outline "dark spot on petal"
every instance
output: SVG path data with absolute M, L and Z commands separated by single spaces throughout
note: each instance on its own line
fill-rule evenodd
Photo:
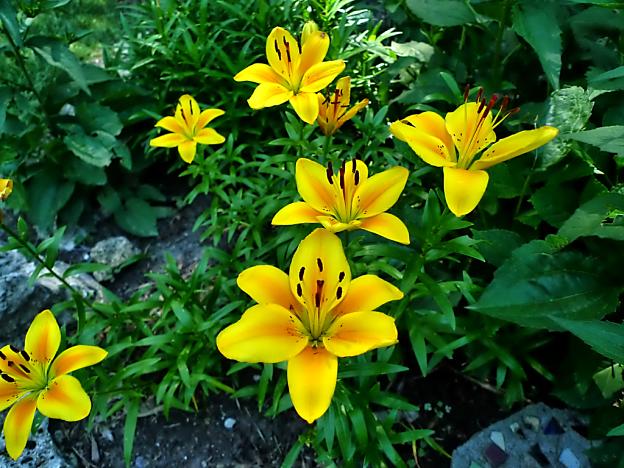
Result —
M 300 297 L 302 297 L 302 288 L 300 283 L 298 283 L 297 286 L 297 295 Z
M 317 258 L 317 264 L 320 272 L 323 272 L 323 264 L 321 260 L 321 258 Z
M 337 299 L 340 299 L 342 296 L 342 287 L 339 286 L 337 289 L 336 294 Z
M 339 274 L 339 278 L 338 281 L 341 282 L 343 281 L 346 275 L 345 276 L 345 272 L 341 271 Z
M 301 267 L 299 273 L 299 280 L 302 281 L 303 281 L 304 271 L 305 273 L 305 267 Z

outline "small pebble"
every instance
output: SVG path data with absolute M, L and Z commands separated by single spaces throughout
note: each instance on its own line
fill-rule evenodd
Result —
M 581 465 L 579 460 L 569 448 L 565 448 L 560 455 L 559 460 L 566 468 L 580 468 Z
M 539 430 L 540 426 L 540 419 L 534 416 L 525 416 L 523 419 L 524 423 L 534 431 L 536 432 Z
M 234 426 L 236 424 L 236 420 L 233 418 L 227 417 L 224 422 L 224 427 L 229 430 L 231 430 Z
M 504 437 L 502 433 L 497 431 L 493 431 L 490 435 L 490 437 L 491 441 L 495 443 L 498 447 L 504 451 L 505 451 L 505 442 Z

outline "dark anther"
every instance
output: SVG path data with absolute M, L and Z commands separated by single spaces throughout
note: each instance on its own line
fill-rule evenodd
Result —
M 505 95 L 502 101 L 500 109 L 501 112 L 504 112 L 507 107 L 509 103 L 509 97 L 506 95 Z
M 304 271 L 305 273 L 305 267 L 301 267 L 299 273 L 299 277 L 300 281 L 303 281 Z
M 487 110 L 485 114 L 486 115 L 493 107 L 497 101 L 498 99 L 498 97 L 495 93 L 491 98 L 488 104 Z
M 357 169 L 356 161 L 355 157 L 352 161 L 352 173 L 355 173 Z
M 414 127 L 416 126 L 409 121 L 404 119 L 400 121 L 403 123 L 405 123 L 403 124 L 416 128 Z
M 321 260 L 321 258 L 317 258 L 317 264 L 320 272 L 324 271 L 323 270 L 323 264 Z
M 287 60 L 290 64 L 291 60 L 290 49 L 290 45 L 287 41 L 285 37 L 283 37 L 283 41 L 285 48 L 287 56 Z
M 480 114 L 486 106 L 486 101 L 484 100 L 482 100 L 479 105 L 477 113 Z
M 359 170 L 355 172 L 354 180 L 354 184 L 357 185 L 359 184 Z
M 341 282 L 343 281 L 346 275 L 345 276 L 345 272 L 341 271 L 339 274 L 339 276 L 338 281 Z
M 6 355 L 4 355 L 0 350 L 0 359 L 5 360 L 7 359 Z
M 30 371 L 25 365 L 21 364 L 19 366 L 25 373 L 29 374 L 30 372 Z
M 297 286 L 297 295 L 300 297 L 302 297 L 302 288 L 300 283 L 298 283 Z
M 483 89 L 481 86 L 478 91 L 477 97 L 476 98 L 476 102 L 479 102 L 483 96 Z
M 315 296 L 315 304 L 318 309 L 320 307 L 322 291 L 324 283 L 324 281 L 322 280 L 317 280 L 317 288 Z
M 337 299 L 340 299 L 342 296 L 342 287 L 339 286 L 337 289 L 336 294 Z
M 467 83 L 465 87 L 464 94 L 464 101 L 465 103 L 468 99 L 468 97 L 470 89 L 470 85 Z
M 520 111 L 520 107 L 516 107 L 514 108 L 509 111 L 509 115 L 512 115 L 518 113 Z
M 30 361 L 30 357 L 28 353 L 24 350 L 23 349 L 20 353 L 20 354 L 24 359 L 26 362 Z
M 344 178 L 345 174 L 345 169 L 344 162 L 340 169 L 339 176 L 340 186 L 343 191 L 345 188 L 345 182 Z
M 12 345 L 9 346 L 12 351 L 17 354 L 20 352 L 20 349 Z
M 328 165 L 327 170 L 326 172 L 329 183 L 333 185 L 333 178 L 332 180 L 333 174 L 333 170 L 331 162 L 329 162 Z
M 281 60 L 281 52 L 278 46 L 278 43 L 276 39 L 274 42 L 274 44 L 275 50 L 278 56 L 278 59 Z
M 1 378 L 10 383 L 14 383 L 15 381 L 15 379 L 14 379 L 8 375 L 3 373 L 1 374 L 0 375 Z

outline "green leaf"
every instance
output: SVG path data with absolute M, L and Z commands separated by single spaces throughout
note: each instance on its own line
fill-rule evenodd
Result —
M 127 200 L 122 209 L 115 211 L 114 215 L 116 221 L 121 228 L 132 234 L 142 237 L 158 236 L 157 222 L 158 216 L 158 210 L 142 199 L 133 197 Z
M 620 125 L 616 126 L 601 127 L 594 129 L 565 135 L 564 137 L 596 146 L 601 150 L 606 152 L 620 154 L 624 154 L 624 126 Z
M 42 58 L 50 65 L 65 71 L 76 83 L 79 87 L 89 95 L 91 94 L 82 68 L 82 64 L 63 42 L 57 40 L 52 38 L 38 36 L 29 39 L 27 44 Z
M 19 47 L 22 45 L 22 40 L 18 26 L 16 12 L 10 0 L 0 0 L 0 21 L 2 23 L 5 30 L 13 42 Z
M 123 127 L 122 123 L 118 116 L 118 114 L 108 107 L 95 103 L 82 103 L 76 107 L 76 115 L 80 123 L 88 134 L 97 131 L 102 131 L 114 136 L 118 136 Z
M 558 128 L 561 136 L 571 133 L 579 132 L 584 129 L 592 112 L 593 106 L 589 93 L 580 87 L 574 86 L 554 91 L 548 99 L 546 109 L 546 114 L 543 123 Z M 548 167 L 556 163 L 568 154 L 571 148 L 572 144 L 564 138 L 559 137 L 552 141 L 543 147 L 539 161 L 542 168 Z
M 513 13 L 513 29 L 528 42 L 538 55 L 539 60 L 551 86 L 555 89 L 559 89 L 559 78 L 561 67 L 561 31 L 557 19 L 558 10 L 556 2 L 542 1 L 524 1 L 515 5 Z
M 624 89 L 624 66 L 621 66 L 614 69 L 602 73 L 596 74 L 594 73 L 588 74 L 588 87 L 599 90 L 620 90 Z
M 476 17 L 474 11 L 466 1 L 460 0 L 407 0 L 406 4 L 413 13 L 425 22 L 437 26 L 456 26 L 476 21 Z
M 123 436 L 124 444 L 124 459 L 126 467 L 131 466 L 131 461 L 133 448 L 140 403 L 140 399 L 132 399 L 127 405 Z
M 535 251 L 536 245 L 518 249 L 496 272 L 493 280 L 488 286 L 476 304 L 468 307 L 479 312 L 528 327 L 543 328 L 557 330 L 561 328 L 554 319 L 559 318 L 581 320 L 598 319 L 613 311 L 617 304 L 619 291 L 614 282 L 613 274 L 598 260 L 576 252 L 564 252 L 556 253 Z
M 607 434 L 607 436 L 624 436 L 624 424 L 621 425 L 616 427 L 610 430 Z
M 7 108 L 12 96 L 12 90 L 8 87 L 0 87 L 0 134 L 1 136 L 4 130 L 4 126 L 6 119 L 6 112 Z
M 26 191 L 29 209 L 28 211 L 29 219 L 41 229 L 47 230 L 51 227 L 58 211 L 66 205 L 74 190 L 75 184 L 69 181 L 63 181 L 58 178 L 54 171 L 48 170 L 43 170 L 28 181 L 26 185 Z
M 614 364 L 594 374 L 593 379 L 605 398 L 609 398 L 616 392 L 624 388 L 624 366 L 621 364 Z
M 590 321 L 585 321 L 569 320 L 561 318 L 555 318 L 555 320 L 560 327 L 574 334 L 590 346 L 597 352 L 618 363 L 624 363 L 624 324 L 615 323 L 607 321 L 600 321 L 596 320 Z
M 487 262 L 497 267 L 503 264 L 504 261 L 508 259 L 514 249 L 522 245 L 523 241 L 522 237 L 515 232 L 501 229 L 492 229 L 481 231 L 473 230 L 473 236 L 476 241 L 481 241 L 477 247 Z
M 342 366 L 338 373 L 339 378 L 373 376 L 402 372 L 409 370 L 409 368 L 401 365 L 381 362 L 368 362 L 366 363 L 350 363 Z
M 104 167 L 109 165 L 113 156 L 111 149 L 114 145 L 116 141 L 114 137 L 106 133 L 96 131 L 95 136 L 89 136 L 80 130 L 75 133 L 71 133 L 65 136 L 63 140 L 69 150 L 85 162 L 93 166 L 100 167 Z
M 624 240 L 624 225 L 617 225 L 613 223 L 604 223 L 609 218 L 613 218 L 624 211 L 624 195 L 619 193 L 612 192 L 610 193 L 603 193 L 580 206 L 574 213 L 560 228 L 558 235 L 565 237 L 571 242 L 580 237 L 593 236 L 618 240 Z

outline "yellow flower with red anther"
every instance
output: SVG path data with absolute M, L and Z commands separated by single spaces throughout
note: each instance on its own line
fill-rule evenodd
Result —
M 224 114 L 224 110 L 216 109 L 206 109 L 201 111 L 195 99 L 189 95 L 182 95 L 179 100 L 174 116 L 167 116 L 158 121 L 155 126 L 173 132 L 155 138 L 150 141 L 150 146 L 157 147 L 176 147 L 182 159 L 187 163 L 191 163 L 195 157 L 197 144 L 211 145 L 224 143 L 225 138 L 213 129 L 206 126 L 214 119 Z
M 78 369 L 97 364 L 106 357 L 107 352 L 96 346 L 79 345 L 67 349 L 55 358 L 61 339 L 60 330 L 52 311 L 46 310 L 36 316 L 26 334 L 24 350 L 10 345 L 0 348 L 0 411 L 11 407 L 4 422 L 3 431 L 8 454 L 15 460 L 22 454 L 28 439 L 37 408 L 44 416 L 67 421 L 77 421 L 86 417 L 91 409 L 91 401 L 78 380 L 68 374 Z
M 547 143 L 557 136 L 558 130 L 550 125 L 531 130 L 521 131 L 498 141 L 494 129 L 518 109 L 507 110 L 509 99 L 505 96 L 496 114 L 492 112 L 497 100 L 496 95 L 488 101 L 480 89 L 475 102 L 468 102 L 468 92 L 465 93 L 465 103 L 444 118 L 430 111 L 412 115 L 391 124 L 390 131 L 398 138 L 408 143 L 415 153 L 427 163 L 437 167 L 443 167 L 444 177 L 444 192 L 448 207 L 457 217 L 471 212 L 477 205 L 485 192 L 489 178 L 486 169 L 494 165 L 531 151 Z
M 319 105 L 319 113 L 317 122 L 324 135 L 332 135 L 346 122 L 352 118 L 362 109 L 368 105 L 369 99 L 364 99 L 355 104 L 352 108 L 349 109 L 350 101 L 350 77 L 343 77 L 338 80 L 336 85 L 335 92 L 325 95 L 318 93 Z
M 403 293 L 391 284 L 374 275 L 364 275 L 353 279 L 339 237 L 319 227 L 301 242 L 293 257 L 288 274 L 272 266 L 264 265 L 251 267 L 240 274 L 237 280 L 238 286 L 258 303 L 244 312 L 240 320 L 221 331 L 217 337 L 217 347 L 224 356 L 237 361 L 273 363 L 287 361 L 287 378 L 290 395 L 295 409 L 302 418 L 311 423 L 323 415 L 330 405 L 337 381 L 338 358 L 359 355 L 373 349 L 396 344 L 397 332 L 393 317 L 374 310 L 387 302 L 402 299 Z
M 367 165 L 359 160 L 353 160 L 343 164 L 336 173 L 331 164 L 326 167 L 308 159 L 301 158 L 297 161 L 295 175 L 298 191 L 304 201 L 291 203 L 277 212 L 272 221 L 272 225 L 290 225 L 304 223 L 319 223 L 332 232 L 361 229 L 380 235 L 391 240 L 409 245 L 409 233 L 406 226 L 398 217 L 385 212 L 395 204 L 404 188 L 409 174 L 407 169 L 398 166 L 369 177 Z
M 302 120 L 309 124 L 314 123 L 319 113 L 319 104 L 316 93 L 327 87 L 345 68 L 344 60 L 323 61 L 328 51 L 330 39 L 327 34 L 307 23 L 303 30 L 301 47 L 288 31 L 280 27 L 273 28 L 266 41 L 266 53 L 268 64 L 254 63 L 240 72 L 233 78 L 237 81 L 247 81 L 259 84 L 247 102 L 252 109 L 258 109 L 279 105 L 288 101 Z
M 13 188 L 13 181 L 10 179 L 0 179 L 0 200 L 5 200 L 9 197 L 12 192 Z

